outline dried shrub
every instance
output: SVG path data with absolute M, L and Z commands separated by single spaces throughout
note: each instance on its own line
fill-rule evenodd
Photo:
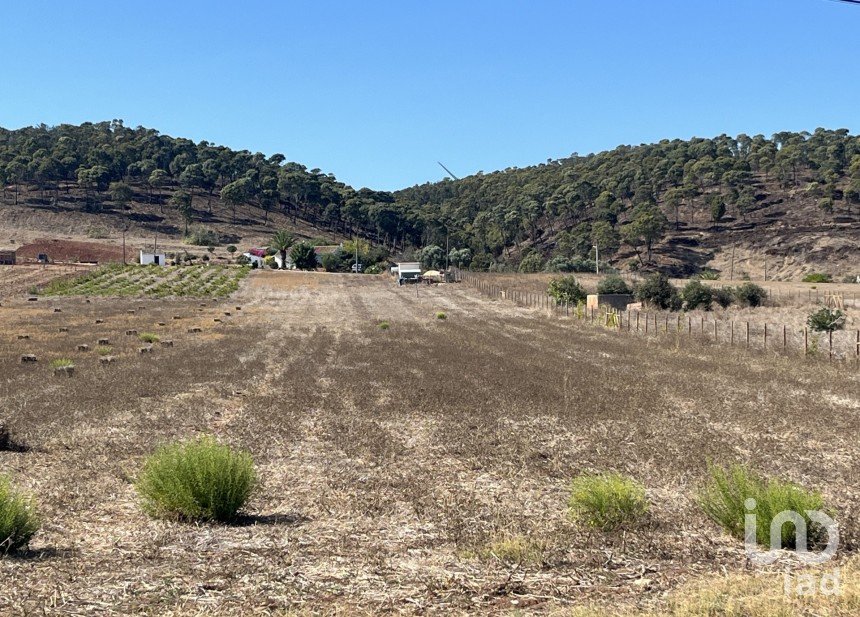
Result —
M 202 437 L 192 441 L 162 446 L 146 460 L 135 487 L 143 500 L 144 511 L 155 517 L 172 518 L 188 521 L 206 521 L 229 522 L 235 519 L 238 512 L 248 500 L 257 483 L 253 461 L 250 454 L 219 443 L 212 437 Z
M 29 450 L 28 446 L 20 440 L 15 437 L 9 430 L 7 425 L 0 421 L 0 451 L 15 452 L 25 452 Z
M 544 541 L 517 534 L 504 534 L 494 538 L 484 545 L 474 550 L 465 551 L 464 556 L 468 558 L 474 557 L 486 560 L 494 559 L 510 566 L 542 565 L 546 551 L 546 545 Z
M 0 475 L 0 554 L 16 551 L 27 546 L 30 540 L 40 527 L 40 523 L 31 498 L 13 488 L 8 477 Z
M 583 474 L 574 480 L 571 486 L 571 495 L 569 501 L 570 514 L 573 519 L 604 531 L 610 531 L 626 523 L 634 522 L 646 514 L 649 509 L 644 488 L 633 479 L 617 473 Z

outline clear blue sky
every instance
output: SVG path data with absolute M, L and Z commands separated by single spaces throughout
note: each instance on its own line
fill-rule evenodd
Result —
M 560 0 L 556 1 L 454 0 L 207 2 L 76 2 L 5 2 L 0 40 L 0 127 L 123 119 L 128 126 L 144 125 L 165 133 L 270 154 L 278 152 L 311 168 L 318 167 L 357 187 L 394 189 L 444 177 L 438 159 L 459 175 L 538 163 L 554 158 L 667 138 L 814 129 L 819 126 L 858 130 L 860 111 L 860 7 L 827 0 Z

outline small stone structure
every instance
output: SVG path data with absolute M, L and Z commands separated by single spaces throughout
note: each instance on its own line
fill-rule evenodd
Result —
M 634 301 L 633 295 L 629 294 L 589 294 L 587 297 L 586 308 L 588 311 L 595 310 L 602 308 L 610 308 L 619 311 L 625 311 L 628 304 Z

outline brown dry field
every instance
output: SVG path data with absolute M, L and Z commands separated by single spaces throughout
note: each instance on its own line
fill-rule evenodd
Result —
M 691 499 L 709 464 L 740 462 L 823 491 L 843 526 L 839 560 L 849 572 L 858 538 L 860 372 L 817 362 L 658 338 L 633 337 L 484 298 L 464 285 L 397 287 L 389 277 L 267 271 L 253 273 L 230 300 L 220 301 L 44 298 L 32 304 L 19 297 L 0 306 L 0 417 L 30 452 L 0 452 L 0 469 L 36 496 L 45 523 L 25 555 L 0 559 L 0 614 L 329 614 L 542 612 L 579 615 L 601 610 L 662 614 L 687 594 L 718 593 L 707 614 L 766 615 L 772 612 L 718 612 L 734 593 L 761 600 L 760 575 L 748 573 L 743 548 L 703 516 Z M 140 510 L 132 483 L 144 457 L 159 443 L 207 433 L 253 452 L 262 482 L 240 526 L 188 525 L 148 519 Z M 566 511 L 569 480 L 581 472 L 609 470 L 630 474 L 647 487 L 652 513 L 639 525 L 605 535 L 571 523 Z M 128 329 L 157 332 L 176 343 L 143 356 Z M 119 361 L 102 367 L 94 352 L 76 352 L 75 346 L 110 337 Z M 857 614 L 857 579 L 839 612 L 826 612 L 814 603 L 781 614 Z M 499 559 L 499 541 L 508 539 L 528 548 L 528 560 Z M 78 366 L 72 379 L 51 376 L 49 360 L 72 357 Z M 36 365 L 18 364 L 23 353 L 38 354 Z

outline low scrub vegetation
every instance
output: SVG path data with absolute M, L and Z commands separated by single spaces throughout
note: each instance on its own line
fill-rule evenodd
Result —
M 569 503 L 570 515 L 574 520 L 604 531 L 611 531 L 624 524 L 635 522 L 647 513 L 648 505 L 644 488 L 633 479 L 617 473 L 581 475 L 572 482 Z
M 744 539 L 746 514 L 756 514 L 756 541 L 763 545 L 769 545 L 771 523 L 777 514 L 787 511 L 795 512 L 806 520 L 810 540 L 821 540 L 825 535 L 823 529 L 809 518 L 806 511 L 821 511 L 825 509 L 823 498 L 819 493 L 807 490 L 795 484 L 777 479 L 764 478 L 743 465 L 734 465 L 727 468 L 711 467 L 707 484 L 700 490 L 697 499 L 700 506 L 707 516 L 736 538 Z M 795 528 L 791 522 L 781 527 L 782 547 L 795 548 Z M 752 498 L 756 503 L 746 501 Z M 746 507 L 754 504 L 753 508 Z
M 832 283 L 832 278 L 829 274 L 823 273 L 811 273 L 803 276 L 802 282 L 811 283 Z
M 74 367 L 74 363 L 71 359 L 65 358 L 59 358 L 51 361 L 49 366 L 54 369 L 67 368 Z
M 391 327 L 388 321 L 383 321 L 378 323 L 378 325 L 379 329 L 383 330 L 387 330 Z
M 600 280 L 597 286 L 597 294 L 631 294 L 631 289 L 625 281 L 620 276 L 614 275 L 610 275 Z
M 587 295 L 585 290 L 573 276 L 565 276 L 551 280 L 548 289 L 548 294 L 558 302 L 569 304 L 577 304 L 585 301 Z
M 139 340 L 146 343 L 155 343 L 159 342 L 160 338 L 157 334 L 147 332 L 139 334 Z
M 162 518 L 174 518 L 186 521 L 206 521 L 229 522 L 235 519 L 239 510 L 244 506 L 256 485 L 256 475 L 250 454 L 219 443 L 212 437 L 203 437 L 193 441 L 163 446 L 147 459 L 135 487 L 143 500 L 144 510 L 152 516 Z
M 811 330 L 819 332 L 831 332 L 843 329 L 845 325 L 846 317 L 844 313 L 840 310 L 827 307 L 823 307 L 808 316 L 807 321 L 807 325 Z
M 734 289 L 734 294 L 735 298 L 740 305 L 750 307 L 757 307 L 762 305 L 767 296 L 767 291 L 760 286 L 750 282 L 746 282 Z
M 681 308 L 681 299 L 677 290 L 670 282 L 666 275 L 655 273 L 647 278 L 636 289 L 636 298 L 640 301 L 661 309 L 677 310 Z
M 713 289 L 697 280 L 691 280 L 683 289 L 681 293 L 681 298 L 688 310 L 694 310 L 698 308 L 709 311 L 713 300 Z
M 474 550 L 465 551 L 463 556 L 469 558 L 474 557 L 485 560 L 497 560 L 509 566 L 517 566 L 538 565 L 542 564 L 546 548 L 545 543 L 520 534 L 505 534 L 494 538 L 486 544 Z
M 447 318 L 447 314 L 441 311 L 440 311 L 436 313 L 436 319 L 441 320 L 446 320 Z
M 31 539 L 39 529 L 40 523 L 31 499 L 13 487 L 8 477 L 0 475 L 0 554 L 3 554 L 16 551 L 27 546 Z

